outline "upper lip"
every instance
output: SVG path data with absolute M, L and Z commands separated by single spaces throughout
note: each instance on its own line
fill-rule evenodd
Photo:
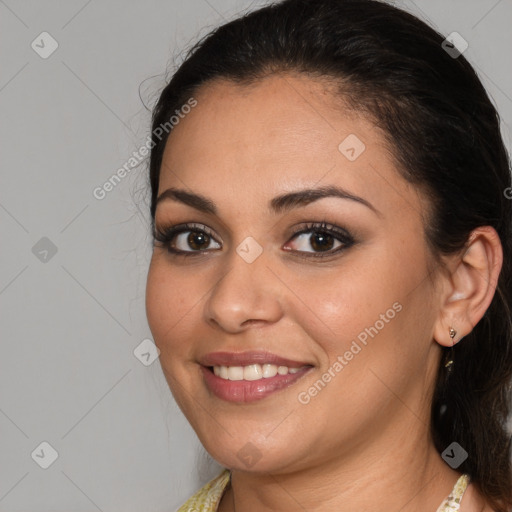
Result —
M 212 366 L 246 366 L 254 364 L 273 364 L 279 366 L 285 366 L 293 368 L 299 368 L 305 366 L 313 366 L 308 363 L 296 361 L 265 351 L 254 351 L 236 352 L 216 352 L 210 353 L 199 359 L 200 364 L 207 367 Z

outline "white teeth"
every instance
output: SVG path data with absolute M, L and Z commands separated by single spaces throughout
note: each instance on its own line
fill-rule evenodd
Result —
M 264 364 L 263 367 L 263 377 L 265 378 L 269 378 L 273 377 L 278 374 L 277 373 L 277 366 L 272 364 Z
M 227 368 L 228 378 L 229 380 L 236 381 L 243 380 L 244 378 L 244 368 L 239 366 L 235 366 L 233 367 L 229 367 Z
M 219 377 L 226 380 L 238 381 L 242 380 L 251 381 L 274 377 L 278 374 L 280 375 L 293 374 L 297 373 L 302 368 L 289 368 L 285 366 L 279 366 L 272 364 L 253 364 L 246 366 L 214 366 L 213 369 L 214 374 Z
M 243 372 L 243 376 L 244 380 L 258 380 L 262 378 L 262 369 L 261 365 L 257 364 L 255 364 L 248 366 L 244 367 Z
M 288 367 L 284 366 L 279 366 L 277 369 L 278 374 L 283 375 L 289 374 L 288 373 Z

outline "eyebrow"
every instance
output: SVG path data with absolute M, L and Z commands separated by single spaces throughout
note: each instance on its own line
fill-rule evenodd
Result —
M 315 201 L 329 197 L 335 197 L 354 201 L 364 205 L 380 216 L 380 212 L 368 201 L 337 186 L 330 185 L 312 189 L 304 189 L 280 195 L 272 199 L 269 203 L 269 208 L 276 214 L 288 211 L 298 207 L 305 206 Z M 218 209 L 216 205 L 213 201 L 202 195 L 188 192 L 184 190 L 171 187 L 160 194 L 156 201 L 156 205 L 165 200 L 171 200 L 185 204 L 205 213 L 210 214 L 217 215 Z

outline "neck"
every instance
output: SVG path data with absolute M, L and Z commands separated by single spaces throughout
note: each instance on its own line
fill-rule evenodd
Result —
M 237 470 L 231 471 L 231 486 L 224 495 L 219 512 L 295 512 L 300 509 L 315 512 L 330 510 L 342 512 L 352 512 L 359 509 L 370 510 L 400 510 L 404 508 L 420 512 L 434 512 L 453 487 L 460 474 L 445 464 L 429 438 L 419 450 L 418 438 L 399 438 L 378 448 L 374 443 L 364 452 L 321 462 L 317 466 L 291 473 L 273 473 L 258 474 Z

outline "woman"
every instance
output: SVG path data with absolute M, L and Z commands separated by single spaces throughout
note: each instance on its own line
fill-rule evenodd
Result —
M 483 87 L 453 40 L 448 40 L 411 15 L 376 0 L 284 0 L 225 24 L 196 44 L 164 89 L 154 110 L 150 176 L 155 244 L 147 282 L 147 315 L 167 381 L 176 400 L 207 451 L 226 469 L 179 509 L 228 512 L 277 511 L 507 511 L 512 507 L 509 415 L 512 368 L 511 283 L 512 221 L 509 160 L 500 135 L 498 116 Z

